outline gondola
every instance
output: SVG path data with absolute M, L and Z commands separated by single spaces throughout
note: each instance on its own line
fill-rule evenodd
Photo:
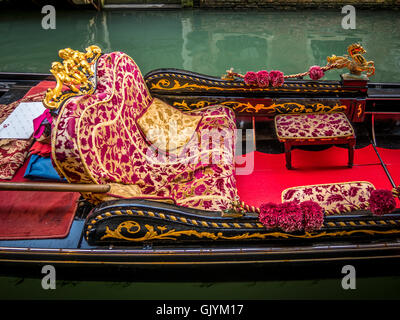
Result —
M 74 271 L 74 275 L 110 268 L 131 270 L 137 268 L 178 267 L 182 268 L 274 266 L 303 265 L 308 269 L 319 264 L 329 265 L 362 262 L 392 264 L 400 259 L 399 153 L 399 118 L 400 83 L 373 83 L 374 63 L 365 59 L 365 51 L 360 44 L 349 45 L 349 56 L 330 56 L 325 67 L 313 66 L 306 72 L 287 76 L 276 70 L 238 74 L 231 69 L 223 76 L 211 76 L 179 69 L 156 69 L 143 76 L 133 59 L 122 52 L 103 53 L 98 46 L 90 46 L 83 52 L 67 48 L 59 51 L 62 62 L 52 63 L 51 74 L 0 73 L 2 116 L 2 131 L 13 125 L 10 116 L 23 103 L 41 103 L 44 111 L 36 120 L 33 134 L 24 140 L 26 145 L 18 166 L 13 166 L 15 158 L 2 162 L 8 169 L 15 168 L 11 177 L 1 179 L 0 262 L 3 274 L 48 264 Z M 343 69 L 342 77 L 334 82 L 320 79 L 330 69 Z M 40 167 L 32 158 L 46 160 L 47 167 Z M 50 166 L 56 176 L 47 177 Z

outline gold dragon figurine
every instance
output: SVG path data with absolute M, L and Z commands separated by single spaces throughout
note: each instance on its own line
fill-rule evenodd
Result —
M 64 62 L 53 62 L 50 71 L 54 76 L 56 80 L 56 84 L 55 88 L 47 90 L 43 103 L 46 108 L 53 110 L 58 108 L 61 102 L 72 95 L 85 94 L 89 93 L 93 88 L 93 83 L 89 80 L 93 75 L 92 67 L 101 54 L 101 49 L 97 46 L 93 45 L 86 48 L 86 54 L 69 48 L 59 50 L 59 56 Z M 67 86 L 71 91 L 63 91 L 63 86 Z
M 360 44 L 356 43 L 348 46 L 347 50 L 349 55 L 339 56 L 334 55 L 327 57 L 327 64 L 320 69 L 325 72 L 332 69 L 336 69 L 349 68 L 350 74 L 342 75 L 349 78 L 356 79 L 361 78 L 359 77 L 365 78 L 371 76 L 375 74 L 375 70 L 374 61 L 367 61 L 363 55 L 367 52 Z M 233 71 L 233 67 L 228 70 L 226 70 L 226 74 L 221 77 L 222 80 L 233 81 L 237 78 L 245 78 L 245 75 L 240 74 Z M 294 74 L 288 75 L 284 75 L 284 79 L 298 78 L 302 78 L 310 74 L 310 70 L 305 72 Z M 365 71 L 367 72 L 366 76 L 361 73 Z
M 367 72 L 367 77 L 371 76 L 375 74 L 375 70 L 374 61 L 367 61 L 363 55 L 367 52 L 360 44 L 356 43 L 357 44 L 352 44 L 348 46 L 347 50 L 349 55 L 339 56 L 333 55 L 327 58 L 328 66 L 332 66 L 339 69 L 344 68 L 348 68 L 351 75 L 360 76 L 363 71 Z

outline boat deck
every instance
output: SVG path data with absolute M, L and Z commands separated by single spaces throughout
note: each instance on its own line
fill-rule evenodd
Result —
M 250 154 L 254 155 L 254 169 L 250 177 L 237 176 L 240 197 L 252 205 L 258 205 L 269 200 L 278 201 L 282 190 L 293 185 L 300 185 L 346 181 L 372 180 L 376 187 L 390 189 L 400 183 L 400 115 L 396 100 L 400 98 L 400 85 L 393 84 L 383 85 L 372 84 L 368 99 L 365 122 L 354 124 L 357 138 L 355 161 L 354 168 L 348 169 L 345 164 L 346 151 L 339 146 L 310 146 L 298 147 L 293 153 L 294 170 L 286 170 L 284 163 L 284 154 L 283 145 L 277 141 L 272 121 L 261 118 L 237 118 L 237 128 L 248 129 L 255 135 L 250 146 L 244 145 L 238 149 L 238 155 Z M 234 260 L 238 263 L 276 263 L 286 261 L 298 262 L 313 261 L 327 262 L 348 259 L 352 257 L 359 260 L 387 258 L 398 259 L 400 250 L 400 239 L 378 240 L 373 243 L 355 243 L 349 240 L 333 243 L 318 241 L 293 247 L 281 243 L 264 245 L 255 243 L 241 244 L 196 245 L 157 245 L 149 243 L 138 243 L 123 247 L 113 246 L 90 246 L 84 238 L 84 226 L 87 212 L 78 209 L 67 237 L 58 239 L 0 240 L 0 251 L 3 261 L 11 263 L 18 262 L 23 254 L 32 263 L 39 263 L 43 261 L 64 263 L 69 258 L 76 262 L 93 266 L 100 263 L 113 265 L 202 264 L 206 263 L 221 264 Z M 0 104 L 8 104 L 24 96 L 30 88 L 45 79 L 51 79 L 47 75 L 18 77 L 11 81 L 12 75 L 0 75 Z M 375 109 L 379 103 L 379 110 Z

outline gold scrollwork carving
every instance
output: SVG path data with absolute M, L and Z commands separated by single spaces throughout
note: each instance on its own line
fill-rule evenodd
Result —
M 57 61 L 52 63 L 50 71 L 54 76 L 56 80 L 56 87 L 52 89 L 49 88 L 46 93 L 43 103 L 47 109 L 57 109 L 61 102 L 74 95 L 93 93 L 94 85 L 90 79 L 94 73 L 92 69 L 93 66 L 101 54 L 101 50 L 98 46 L 92 45 L 87 48 L 85 53 L 69 48 L 61 49 L 59 52 L 59 57 L 64 60 L 62 63 Z M 71 91 L 63 91 L 64 86 L 68 87 Z
M 344 111 L 348 108 L 346 105 L 342 105 L 336 104 L 331 106 L 320 103 L 316 103 L 305 105 L 293 102 L 284 103 L 267 105 L 260 103 L 254 105 L 250 102 L 228 101 L 224 101 L 220 102 L 216 101 L 215 100 L 215 104 L 220 104 L 232 108 L 232 109 L 241 113 L 259 113 L 260 111 L 264 111 L 264 113 L 274 114 L 275 113 L 301 113 L 324 112 L 335 112 Z M 197 102 L 188 104 L 184 99 L 182 102 L 174 102 L 173 105 L 184 111 L 189 111 L 204 107 L 214 103 L 210 103 L 210 101 L 197 101 Z
M 357 117 L 360 118 L 363 112 L 362 104 L 359 104 L 357 108 Z
M 189 89 L 193 90 L 195 89 L 216 90 L 237 90 L 237 88 L 226 88 L 222 86 L 218 86 L 198 85 L 200 84 L 186 82 L 182 84 L 177 80 L 174 80 L 173 85 L 172 87 L 171 84 L 169 80 L 165 79 L 160 79 L 156 84 L 152 83 L 151 85 L 151 89 L 168 90 L 170 91 L 184 89 Z
M 348 106 L 336 104 L 332 106 L 325 105 L 321 103 L 315 103 L 308 105 L 303 105 L 298 103 L 290 102 L 289 103 L 275 104 L 275 103 L 264 109 L 267 110 L 272 109 L 274 113 L 303 113 L 326 112 L 332 112 L 345 111 Z
M 126 229 L 125 234 L 133 235 L 137 234 L 141 231 L 141 227 L 139 223 L 135 221 L 124 221 L 118 225 L 116 229 L 112 230 L 107 226 L 104 234 L 101 239 L 111 238 L 136 242 L 151 240 L 176 240 L 182 236 L 193 236 L 200 239 L 203 238 L 207 238 L 213 240 L 240 240 L 255 239 L 278 238 L 292 238 L 307 239 L 327 237 L 349 236 L 355 234 L 365 234 L 369 235 L 386 234 L 400 234 L 400 229 L 382 230 L 359 229 L 353 230 L 346 230 L 330 232 L 325 231 L 312 233 L 306 232 L 303 234 L 294 234 L 282 232 L 259 232 L 251 233 L 247 232 L 232 236 L 227 236 L 222 232 L 203 232 L 191 229 L 187 230 L 180 230 L 170 229 L 169 231 L 167 226 L 153 226 L 145 223 L 145 234 L 140 237 L 131 237 L 124 235 L 123 229 Z
M 258 87 L 252 88 L 245 87 L 235 82 L 231 83 L 221 83 L 214 81 L 203 80 L 199 79 L 193 79 L 196 80 L 200 83 L 202 80 L 205 84 L 204 85 L 185 80 L 181 83 L 178 79 L 173 79 L 173 83 L 168 79 L 164 78 L 154 82 L 150 82 L 149 85 L 151 88 L 151 90 L 172 91 L 185 89 L 186 90 L 195 91 L 196 89 L 210 91 L 208 90 L 227 91 L 244 91 L 248 92 L 263 91 L 273 91 L 296 92 L 339 92 L 337 86 L 328 87 L 320 85 L 317 86 L 313 85 L 302 85 L 299 87 L 292 84 L 287 86 L 286 84 L 282 87 L 268 87 L 262 88 Z M 165 75 L 166 76 L 174 77 L 174 75 L 169 75 Z

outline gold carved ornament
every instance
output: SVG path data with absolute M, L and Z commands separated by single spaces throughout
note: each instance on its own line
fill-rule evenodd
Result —
M 141 225 L 135 221 L 131 220 L 122 222 L 113 230 L 106 226 L 105 234 L 101 238 L 101 240 L 108 238 L 137 242 L 152 240 L 177 240 L 182 236 L 190 236 L 200 239 L 204 238 L 214 240 L 233 240 L 283 238 L 287 239 L 291 238 L 308 239 L 330 237 L 350 236 L 354 234 L 365 234 L 369 235 L 386 234 L 399 234 L 400 230 L 396 229 L 384 230 L 361 229 L 357 230 L 345 230 L 329 232 L 328 231 L 316 232 L 306 232 L 303 234 L 294 234 L 283 232 L 260 232 L 252 233 L 246 232 L 232 236 L 227 236 L 220 232 L 197 231 L 193 229 L 185 230 L 180 230 L 170 229 L 166 226 L 153 226 L 145 223 L 145 230 L 141 230 Z M 140 230 L 145 234 L 143 235 L 139 235 Z
M 183 236 L 201 239 L 224 240 L 260 239 L 275 238 L 301 238 L 306 239 L 326 237 L 349 236 L 355 234 L 366 234 L 370 235 L 385 234 L 400 234 L 400 229 L 378 230 L 370 229 L 369 227 L 380 225 L 386 226 L 389 224 L 398 225 L 398 221 L 392 220 L 383 220 L 353 221 L 349 225 L 362 227 L 354 230 L 324 230 L 306 231 L 300 234 L 291 233 L 275 230 L 268 230 L 260 223 L 215 223 L 198 220 L 189 220 L 183 217 L 170 216 L 160 213 L 126 210 L 126 212 L 118 210 L 114 212 L 107 212 L 94 218 L 87 227 L 86 238 L 96 223 L 107 217 L 120 216 L 125 214 L 159 218 L 163 220 L 176 221 L 191 225 L 195 225 L 199 227 L 207 227 L 202 230 L 190 228 L 183 230 L 179 230 L 167 225 L 159 225 L 145 224 L 143 225 L 134 219 L 123 221 L 113 228 L 107 225 L 100 239 L 103 240 L 109 238 L 136 242 L 152 240 L 177 240 Z M 243 201 L 238 201 L 233 204 L 233 208 L 224 213 L 232 217 L 232 213 L 238 217 L 242 216 L 244 212 L 251 212 L 260 213 L 259 208 L 246 205 Z M 260 230 L 257 232 L 251 232 L 244 230 L 234 235 L 229 235 L 225 234 L 226 230 L 234 229 L 238 231 L 243 228 L 255 228 Z M 331 221 L 326 223 L 326 228 L 333 228 L 342 227 L 347 224 L 342 221 Z M 213 229 L 218 227 L 220 231 Z
M 337 103 L 334 105 L 325 105 L 321 103 L 315 103 L 307 105 L 294 102 L 280 103 L 281 104 L 273 103 L 269 105 L 261 103 L 253 105 L 252 103 L 248 102 L 242 103 L 242 102 L 231 100 L 233 101 L 229 101 L 215 102 L 218 104 L 226 106 L 231 108 L 235 111 L 242 113 L 257 113 L 261 111 L 266 114 L 283 113 L 303 113 L 326 112 L 330 112 L 347 111 L 347 105 L 340 105 Z M 178 108 L 184 111 L 188 111 L 200 109 L 205 105 L 212 105 L 214 101 L 205 100 L 197 101 L 194 103 L 187 103 L 184 98 L 181 103 L 177 101 L 173 102 L 173 106 Z
M 361 76 L 362 72 L 366 72 L 367 77 L 371 76 L 375 74 L 375 70 L 374 61 L 367 61 L 363 55 L 367 52 L 360 44 L 356 43 L 348 46 L 347 51 L 349 55 L 339 56 L 333 55 L 327 58 L 327 63 L 324 67 L 320 67 L 323 72 L 333 69 L 338 69 L 347 68 L 350 72 L 351 75 L 357 76 Z M 232 67 L 226 71 L 226 74 L 220 79 L 231 81 L 236 79 L 234 78 L 244 78 L 245 76 L 241 74 L 234 72 Z M 297 78 L 301 78 L 310 74 L 310 70 L 306 72 L 289 75 L 284 75 L 284 79 Z
M 347 50 L 349 55 L 339 56 L 333 55 L 327 58 L 328 65 L 334 66 L 338 69 L 344 68 L 348 68 L 351 75 L 360 76 L 362 72 L 366 72 L 368 77 L 374 75 L 375 73 L 374 61 L 367 61 L 363 55 L 366 51 L 359 43 L 348 46 Z
M 51 110 L 57 109 L 63 101 L 72 96 L 84 94 L 91 94 L 94 90 L 94 86 L 92 78 L 94 74 L 93 67 L 101 54 L 101 50 L 98 46 L 92 45 L 87 48 L 85 53 L 69 48 L 61 49 L 59 52 L 59 56 L 64 62 L 53 62 L 50 71 L 54 76 L 56 80 L 56 84 L 55 88 L 47 90 L 43 103 L 45 107 Z M 63 86 L 67 86 L 70 90 L 63 91 Z

